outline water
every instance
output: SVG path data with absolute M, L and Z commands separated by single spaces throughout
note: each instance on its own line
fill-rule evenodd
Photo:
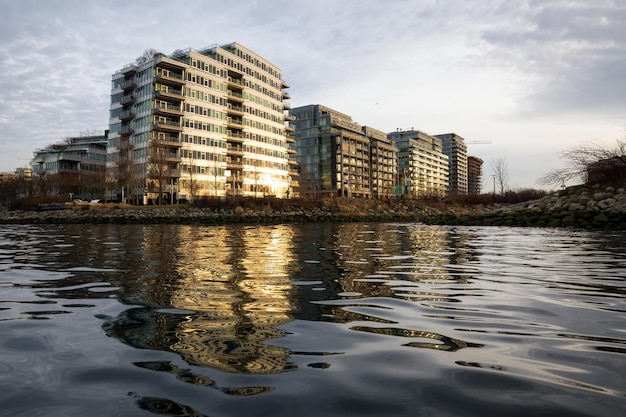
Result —
M 415 224 L 375 224 L 359 223 L 256 226 L 103 225 L 99 226 L 3 226 L 0 230 L 0 414 L 7 416 L 479 416 L 622 416 L 626 405 L 626 233 L 539 229 L 422 226 Z

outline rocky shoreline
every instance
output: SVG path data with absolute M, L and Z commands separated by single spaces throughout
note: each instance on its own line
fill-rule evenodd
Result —
M 564 227 L 626 230 L 626 191 L 622 188 L 617 189 L 610 187 L 598 188 L 573 187 L 539 199 L 519 204 L 487 207 L 483 206 L 463 206 L 456 204 L 395 204 L 391 206 L 380 203 L 377 207 L 361 208 L 355 211 L 354 206 L 343 209 L 337 206 L 306 208 L 289 208 L 284 210 L 266 209 L 245 209 L 241 207 L 230 209 L 197 208 L 186 206 L 124 207 L 117 205 L 88 205 L 70 206 L 60 210 L 38 211 L 0 211 L 0 224 L 230 224 L 234 223 L 255 224 L 270 224 L 304 222 L 419 222 L 442 225 L 492 225 L 538 227 Z
M 115 206 L 84 205 L 59 210 L 39 211 L 7 211 L 0 213 L 0 224 L 229 224 L 236 223 L 259 224 L 270 224 L 304 222 L 323 222 L 406 221 L 415 222 L 424 217 L 443 215 L 456 215 L 453 208 L 443 210 L 426 207 L 405 207 L 400 210 L 370 210 L 354 212 L 335 211 L 331 208 L 303 208 L 284 210 L 258 209 L 254 210 L 238 207 L 234 209 L 207 209 L 184 206 L 168 206 L 131 208 Z
M 603 188 L 598 186 L 590 187 L 579 186 L 569 188 L 533 201 L 496 208 L 480 213 L 468 213 L 458 216 L 443 215 L 424 220 L 430 224 L 469 225 L 492 225 L 534 227 L 559 227 L 593 229 L 603 229 L 626 230 L 626 191 L 622 188 L 607 187 Z

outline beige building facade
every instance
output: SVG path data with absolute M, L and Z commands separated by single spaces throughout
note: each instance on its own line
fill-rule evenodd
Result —
M 290 147 L 294 137 L 289 135 L 288 118 L 285 114 L 288 85 L 283 81 L 280 69 L 262 57 L 237 43 L 194 49 L 178 50 L 168 56 L 157 52 L 143 57 L 119 70 L 112 77 L 107 173 L 109 181 L 116 184 L 114 198 L 142 203 L 193 200 L 200 197 L 255 196 L 287 196 L 291 185 L 290 172 L 295 172 L 288 156 L 294 152 Z
M 442 198 L 448 195 L 449 185 L 449 163 L 448 156 L 443 153 L 443 146 L 441 140 L 424 132 L 414 129 L 409 130 L 399 130 L 388 134 L 388 138 L 393 142 L 398 149 L 398 168 L 399 172 L 398 181 L 399 194 L 414 198 L 427 198 L 431 197 Z

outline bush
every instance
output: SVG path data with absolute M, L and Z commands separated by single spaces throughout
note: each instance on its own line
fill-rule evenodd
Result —
M 59 196 L 33 196 L 31 197 L 26 197 L 18 199 L 12 202 L 9 207 L 9 210 L 20 210 L 25 211 L 36 210 L 40 204 L 59 203 L 64 203 L 68 201 L 67 198 Z

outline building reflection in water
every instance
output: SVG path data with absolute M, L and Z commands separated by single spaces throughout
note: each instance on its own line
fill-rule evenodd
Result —
M 177 330 L 177 342 L 169 347 L 180 354 L 190 363 L 217 368 L 223 371 L 261 374 L 281 372 L 290 366 L 287 362 L 288 352 L 283 348 L 267 344 L 265 341 L 283 336 L 276 327 L 290 321 L 289 272 L 293 267 L 291 242 L 293 237 L 292 229 L 286 226 L 260 227 L 228 227 L 205 229 L 184 226 L 179 228 L 182 242 L 177 249 L 178 269 L 181 277 L 176 290 L 171 295 L 171 306 L 177 309 L 193 311 L 187 321 L 181 322 Z
M 279 327 L 293 320 L 348 322 L 365 318 L 341 304 L 333 304 L 326 301 L 395 298 L 420 302 L 445 301 L 450 298 L 449 291 L 437 291 L 437 285 L 421 285 L 425 283 L 466 280 L 472 272 L 468 264 L 475 255 L 467 247 L 468 236 L 454 229 L 411 225 L 353 223 L 258 226 L 231 225 L 223 226 L 196 226 L 162 225 L 141 226 L 133 233 L 144 240 L 127 240 L 124 262 L 128 269 L 120 284 L 120 298 L 131 307 L 103 325 L 108 334 L 134 346 L 175 352 L 190 364 L 234 373 L 265 374 L 279 373 L 293 368 L 288 359 L 291 352 L 270 340 L 284 336 Z M 372 316 L 364 319 L 373 322 L 386 320 Z M 404 329 L 418 332 L 426 329 Z

